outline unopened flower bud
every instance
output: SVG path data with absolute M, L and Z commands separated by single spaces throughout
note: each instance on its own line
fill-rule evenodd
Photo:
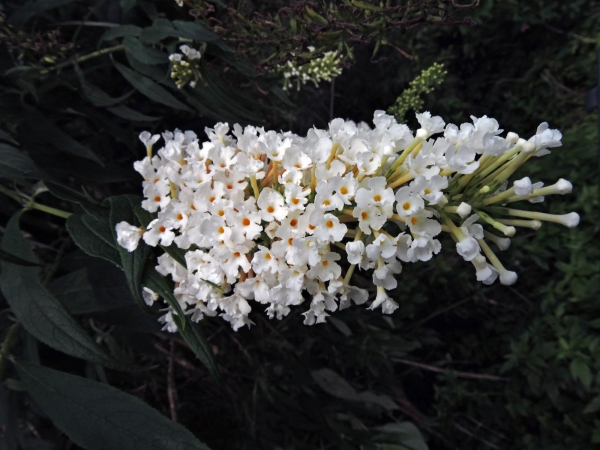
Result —
M 560 178 L 552 187 L 556 188 L 555 189 L 555 193 L 560 194 L 562 195 L 571 193 L 573 188 L 572 184 L 567 180 Z
M 509 132 L 506 137 L 506 141 L 513 144 L 516 144 L 519 139 L 519 135 L 513 132 Z
M 462 202 L 457 208 L 456 212 L 461 218 L 465 218 L 471 213 L 472 209 L 471 205 L 468 204 L 464 202 Z
M 572 212 L 564 215 L 558 216 L 558 223 L 559 223 L 569 228 L 571 228 L 575 227 L 579 224 L 580 220 L 580 216 L 576 212 Z
M 518 277 L 518 276 L 514 271 L 510 271 L 506 270 L 500 274 L 500 280 L 501 284 L 506 285 L 512 285 L 517 281 Z

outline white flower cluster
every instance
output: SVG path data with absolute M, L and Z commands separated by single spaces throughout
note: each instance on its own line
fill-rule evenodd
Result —
M 322 80 L 329 81 L 341 74 L 342 70 L 340 66 L 341 59 L 337 51 L 329 51 L 324 53 L 322 57 L 316 58 L 305 64 L 299 66 L 296 62 L 290 61 L 277 69 L 284 75 L 284 84 L 283 89 L 286 91 L 295 84 L 296 90 L 300 90 L 301 85 L 305 85 L 308 81 L 313 82 L 317 88 Z M 315 47 L 309 47 L 310 53 L 315 51 Z
M 196 87 L 197 81 L 201 78 L 200 65 L 201 54 L 199 50 L 192 48 L 187 45 L 181 45 L 179 48 L 182 53 L 174 53 L 169 56 L 169 60 L 172 64 L 171 77 L 175 80 L 176 86 L 180 89 L 189 83 L 192 88 Z
M 572 184 L 562 179 L 550 187 L 531 182 L 527 177 L 508 185 L 507 179 L 529 158 L 551 153 L 547 149 L 561 145 L 561 133 L 542 124 L 529 142 L 510 132 L 503 138 L 497 122 L 484 116 L 458 127 L 428 113 L 416 114 L 421 127 L 413 136 L 410 129 L 382 111 L 374 112 L 375 128 L 340 119 L 332 120 L 327 130 L 311 129 L 305 137 L 234 124 L 231 136 L 228 124 L 220 123 L 206 130 L 209 140 L 201 143 L 194 132 L 163 132 L 164 145 L 153 157 L 151 149 L 161 136 L 145 132 L 140 135 L 149 155 L 133 165 L 144 178 L 142 207 L 156 217 L 144 230 L 122 221 L 117 226 L 118 243 L 131 252 L 136 249 L 141 237 L 148 246 L 175 246 L 185 251 L 185 267 L 165 252 L 158 259 L 157 271 L 175 281 L 175 295 L 183 309 L 196 321 L 219 314 L 236 329 L 253 323 L 248 316 L 253 306 L 264 305 L 269 318 L 286 316 L 292 307 L 308 302 L 304 324 L 323 323 L 331 311 L 369 302 L 369 291 L 350 284 L 354 269 L 373 270 L 372 281 L 376 289 L 369 307 L 390 314 L 399 306 L 386 292 L 395 288 L 403 263 L 427 261 L 442 248 L 437 236 L 444 230 L 456 241 L 456 251 L 474 266 L 477 279 L 489 285 L 499 277 L 502 284 L 514 284 L 517 274 L 504 268 L 487 242 L 492 241 L 501 251 L 508 247 L 510 240 L 483 228 L 495 229 L 510 238 L 518 227 L 538 229 L 542 220 L 576 226 L 580 217 L 575 213 L 560 216 L 496 206 L 521 200 L 542 201 L 545 195 L 569 193 Z M 161 319 L 169 331 L 176 331 L 171 309 Z M 158 297 L 146 288 L 145 297 L 152 304 Z M 429 136 L 444 133 L 436 139 Z

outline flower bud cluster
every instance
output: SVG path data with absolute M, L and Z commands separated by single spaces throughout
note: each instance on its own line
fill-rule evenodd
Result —
M 180 48 L 181 53 L 170 54 L 169 59 L 172 63 L 171 76 L 175 81 L 177 87 L 180 89 L 184 87 L 189 83 L 192 88 L 196 87 L 197 81 L 201 79 L 200 64 L 201 52 L 186 45 L 181 45 Z
M 158 259 L 157 271 L 175 281 L 174 293 L 182 308 L 196 321 L 218 314 L 236 329 L 253 323 L 249 317 L 252 308 L 264 308 L 268 318 L 288 316 L 291 307 L 308 303 L 303 312 L 305 324 L 322 323 L 332 311 L 368 303 L 371 310 L 380 308 L 387 315 L 399 306 L 386 292 L 397 287 L 402 264 L 429 260 L 441 250 L 440 233 L 447 232 L 456 243 L 456 252 L 474 266 L 477 279 L 489 285 L 499 277 L 501 284 L 514 284 L 517 274 L 504 268 L 488 242 L 505 251 L 517 227 L 538 228 L 544 220 L 572 227 L 580 220 L 576 213 L 559 216 L 505 207 L 521 199 L 535 203 L 549 195 L 570 193 L 572 186 L 566 179 L 546 187 L 526 177 L 509 184 L 508 178 L 528 159 L 550 153 L 549 148 L 560 146 L 561 134 L 542 123 L 533 137 L 527 141 L 510 132 L 503 138 L 497 122 L 484 116 L 458 127 L 428 113 L 416 114 L 421 127 L 413 134 L 410 129 L 382 111 L 375 111 L 373 129 L 366 124 L 334 119 L 325 130 L 313 128 L 304 137 L 288 132 L 278 132 L 221 123 L 206 131 L 209 141 L 201 142 L 193 131 L 163 132 L 164 144 L 154 156 L 151 148 L 161 137 L 145 132 L 139 135 L 149 154 L 133 166 L 144 178 L 142 207 L 156 217 L 144 230 L 122 221 L 117 226 L 118 243 L 131 252 L 138 246 L 141 237 L 148 246 L 177 247 L 185 252 L 185 267 L 165 252 Z M 373 294 L 350 283 L 355 269 L 372 270 Z M 176 331 L 170 308 L 162 319 L 167 330 Z M 156 295 L 147 289 L 144 294 L 149 304 L 156 302 Z
M 295 84 L 296 90 L 300 90 L 301 85 L 305 85 L 308 81 L 313 82 L 317 88 L 322 80 L 329 81 L 341 74 L 342 70 L 340 66 L 341 60 L 338 51 L 330 51 L 324 53 L 322 57 L 316 58 L 305 64 L 299 65 L 294 61 L 287 61 L 285 65 L 279 67 L 278 70 L 284 75 L 284 84 L 283 88 L 286 92 Z M 311 52 L 315 51 L 314 47 L 308 47 Z

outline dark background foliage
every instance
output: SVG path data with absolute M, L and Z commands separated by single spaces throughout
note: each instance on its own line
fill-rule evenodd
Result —
M 597 114 L 584 111 L 585 93 L 596 84 L 596 51 L 600 46 L 600 3 L 580 0 L 483 0 L 477 8 L 451 11 L 477 24 L 472 26 L 430 24 L 395 32 L 394 41 L 414 59 L 406 58 L 389 46 L 382 46 L 373 62 L 374 41 L 354 48 L 355 59 L 334 82 L 284 95 L 279 77 L 255 74 L 254 62 L 235 55 L 213 34 L 172 1 L 5 1 L 0 53 L 0 173 L 4 194 L 0 198 L 3 231 L 2 277 L 0 425 L 3 438 L 0 449 L 84 448 L 118 448 L 79 436 L 68 423 L 94 424 L 114 410 L 97 399 L 116 395 L 107 385 L 138 398 L 181 425 L 212 449 L 264 448 L 467 449 L 589 449 L 600 444 L 600 251 L 598 240 Z M 477 284 L 472 269 L 452 250 L 453 242 L 443 242 L 444 251 L 427 264 L 405 265 L 395 296 L 401 307 L 390 317 L 355 307 L 333 315 L 328 325 L 305 327 L 297 310 L 281 321 L 270 321 L 255 311 L 256 326 L 235 333 L 219 320 L 203 320 L 200 325 L 205 340 L 197 336 L 162 333 L 155 317 L 141 312 L 130 292 L 129 283 L 136 283 L 112 263 L 125 267 L 127 262 L 101 236 L 111 219 L 101 200 L 120 194 L 139 194 L 140 181 L 130 164 L 145 153 L 136 136 L 143 130 L 192 129 L 200 135 L 217 121 L 249 123 L 304 133 L 310 126 L 325 127 L 332 116 L 370 122 L 374 109 L 387 109 L 413 78 L 437 61 L 449 71 L 444 82 L 425 98 L 426 108 L 456 124 L 484 114 L 498 119 L 502 127 L 528 138 L 543 120 L 564 133 L 563 146 L 519 172 L 550 184 L 561 177 L 573 181 L 574 193 L 535 207 L 554 213 L 577 211 L 583 219 L 579 227 L 571 230 L 547 224 L 536 232 L 521 232 L 501 258 L 521 277 L 513 287 Z M 70 319 L 57 328 L 70 330 L 75 341 L 87 343 L 83 350 L 46 340 L 54 331 L 45 322 L 32 332 L 15 302 L 11 282 L 22 276 L 31 294 L 22 296 L 20 308 L 56 307 L 57 301 Z M 175 50 L 180 37 L 203 43 L 203 83 L 178 91 L 168 76 L 167 55 Z M 73 213 L 68 231 L 63 217 L 54 217 L 33 207 L 21 215 L 20 225 L 26 239 L 21 241 L 13 214 L 30 201 Z M 62 389 L 72 397 L 63 410 L 80 401 L 87 413 L 71 416 L 53 411 L 63 400 L 51 396 Z M 162 430 L 162 421 L 127 397 L 122 402 Z M 182 428 L 168 428 L 172 439 L 156 448 L 175 448 L 175 438 L 189 439 Z M 73 64 L 75 57 L 124 46 L 100 56 Z M 92 242 L 102 259 L 87 256 L 81 242 Z M 221 379 L 214 379 L 205 351 L 212 353 Z M 257 2 L 261 8 L 285 6 L 286 2 Z M 258 7 L 246 2 L 246 12 Z M 121 448 L 138 448 L 123 441 Z

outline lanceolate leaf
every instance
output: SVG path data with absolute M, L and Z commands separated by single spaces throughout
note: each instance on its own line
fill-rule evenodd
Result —
M 102 258 L 121 267 L 121 260 L 120 255 L 117 249 L 109 244 L 90 229 L 83 220 L 84 214 L 73 214 L 67 219 L 66 226 L 69 233 L 77 246 L 90 256 Z
M 146 122 L 159 120 L 161 117 L 148 116 L 138 112 L 124 105 L 118 105 L 118 106 L 107 108 L 110 112 L 121 118 L 131 121 L 142 121 Z
M 190 348 L 216 379 L 219 379 L 218 370 L 212 354 L 211 348 L 201 332 L 199 325 L 192 322 L 187 314 L 185 315 L 175 297 L 171 286 L 164 277 L 157 272 L 154 268 L 148 265 L 143 280 L 144 285 L 162 297 L 174 310 L 173 318 L 176 323 L 179 332 Z
M 140 307 L 149 313 L 149 309 L 142 296 L 143 285 L 142 280 L 144 274 L 144 270 L 150 253 L 150 248 L 142 243 L 135 251 L 130 252 L 117 244 L 117 249 L 119 252 L 121 260 L 121 265 L 127 277 L 132 295 Z M 109 198 L 108 201 L 111 207 L 110 212 L 110 227 L 112 234 L 113 242 L 116 242 L 117 237 L 115 227 L 120 222 L 125 221 L 133 225 L 138 224 L 134 211 L 134 207 L 141 203 L 141 198 L 136 196 L 121 195 Z
M 202 333 L 200 327 L 197 323 L 193 323 L 188 316 L 184 317 L 183 321 L 177 316 L 173 316 L 178 328 L 179 332 L 190 348 L 215 378 L 218 382 L 221 379 L 214 359 L 211 347 Z M 187 322 L 187 325 L 181 322 Z
M 0 260 L 8 262 L 19 265 L 28 266 L 39 266 L 40 264 L 23 259 L 16 256 L 2 249 L 0 249 Z
M 168 64 L 168 55 L 159 50 L 144 44 L 136 37 L 124 37 L 123 44 L 127 53 L 134 58 L 145 64 Z
M 4 143 L 0 143 L 0 178 L 21 178 L 25 175 L 34 171 L 35 169 L 35 164 L 31 159 L 20 150 Z
M 142 33 L 142 28 L 137 26 L 127 24 L 129 25 L 124 25 L 112 28 L 106 31 L 101 38 L 101 40 L 110 40 L 121 37 L 129 36 L 133 36 L 137 37 Z
M 181 317 L 186 316 L 174 295 L 172 287 L 165 277 L 157 272 L 155 268 L 150 264 L 147 264 L 144 275 L 143 274 L 142 284 L 161 296 L 174 311 L 174 314 Z M 183 322 L 181 326 L 185 327 L 185 322 Z
M 3 293 L 16 317 L 28 332 L 38 339 L 51 347 L 68 354 L 95 363 L 118 369 L 134 369 L 118 362 L 105 353 L 61 304 L 39 281 L 40 268 L 23 266 L 3 261 L 1 265 L 0 284 Z M 20 214 L 18 212 L 8 223 L 2 243 L 2 249 L 26 260 L 38 262 L 37 258 L 23 237 L 19 227 Z
M 184 427 L 171 421 L 136 397 L 118 390 L 108 385 L 21 361 L 16 361 L 16 368 L 30 395 L 60 430 L 66 433 L 73 442 L 82 447 L 89 450 L 123 449 L 130 450 L 209 450 L 207 446 L 199 441 Z
M 115 98 L 110 96 L 102 90 L 90 82 L 86 81 L 82 70 L 75 64 L 75 71 L 78 77 L 84 96 L 95 106 L 101 107 L 112 106 L 122 102 L 134 92 L 133 90 L 119 97 Z
M 50 144 L 54 146 L 57 150 L 75 156 L 91 160 L 102 166 L 103 162 L 100 159 L 94 152 L 71 137 L 42 114 L 32 109 L 27 109 L 26 118 L 29 123 L 29 126 L 37 132 L 39 136 L 46 140 Z
M 9 22 L 19 24 L 25 22 L 34 16 L 48 10 L 73 2 L 75 0 L 31 0 L 28 1 L 16 11 L 12 15 L 9 20 Z
M 181 102 L 165 89 L 148 78 L 115 61 L 114 64 L 117 69 L 127 80 L 127 81 L 141 93 L 152 100 L 178 110 L 191 112 L 191 109 Z

